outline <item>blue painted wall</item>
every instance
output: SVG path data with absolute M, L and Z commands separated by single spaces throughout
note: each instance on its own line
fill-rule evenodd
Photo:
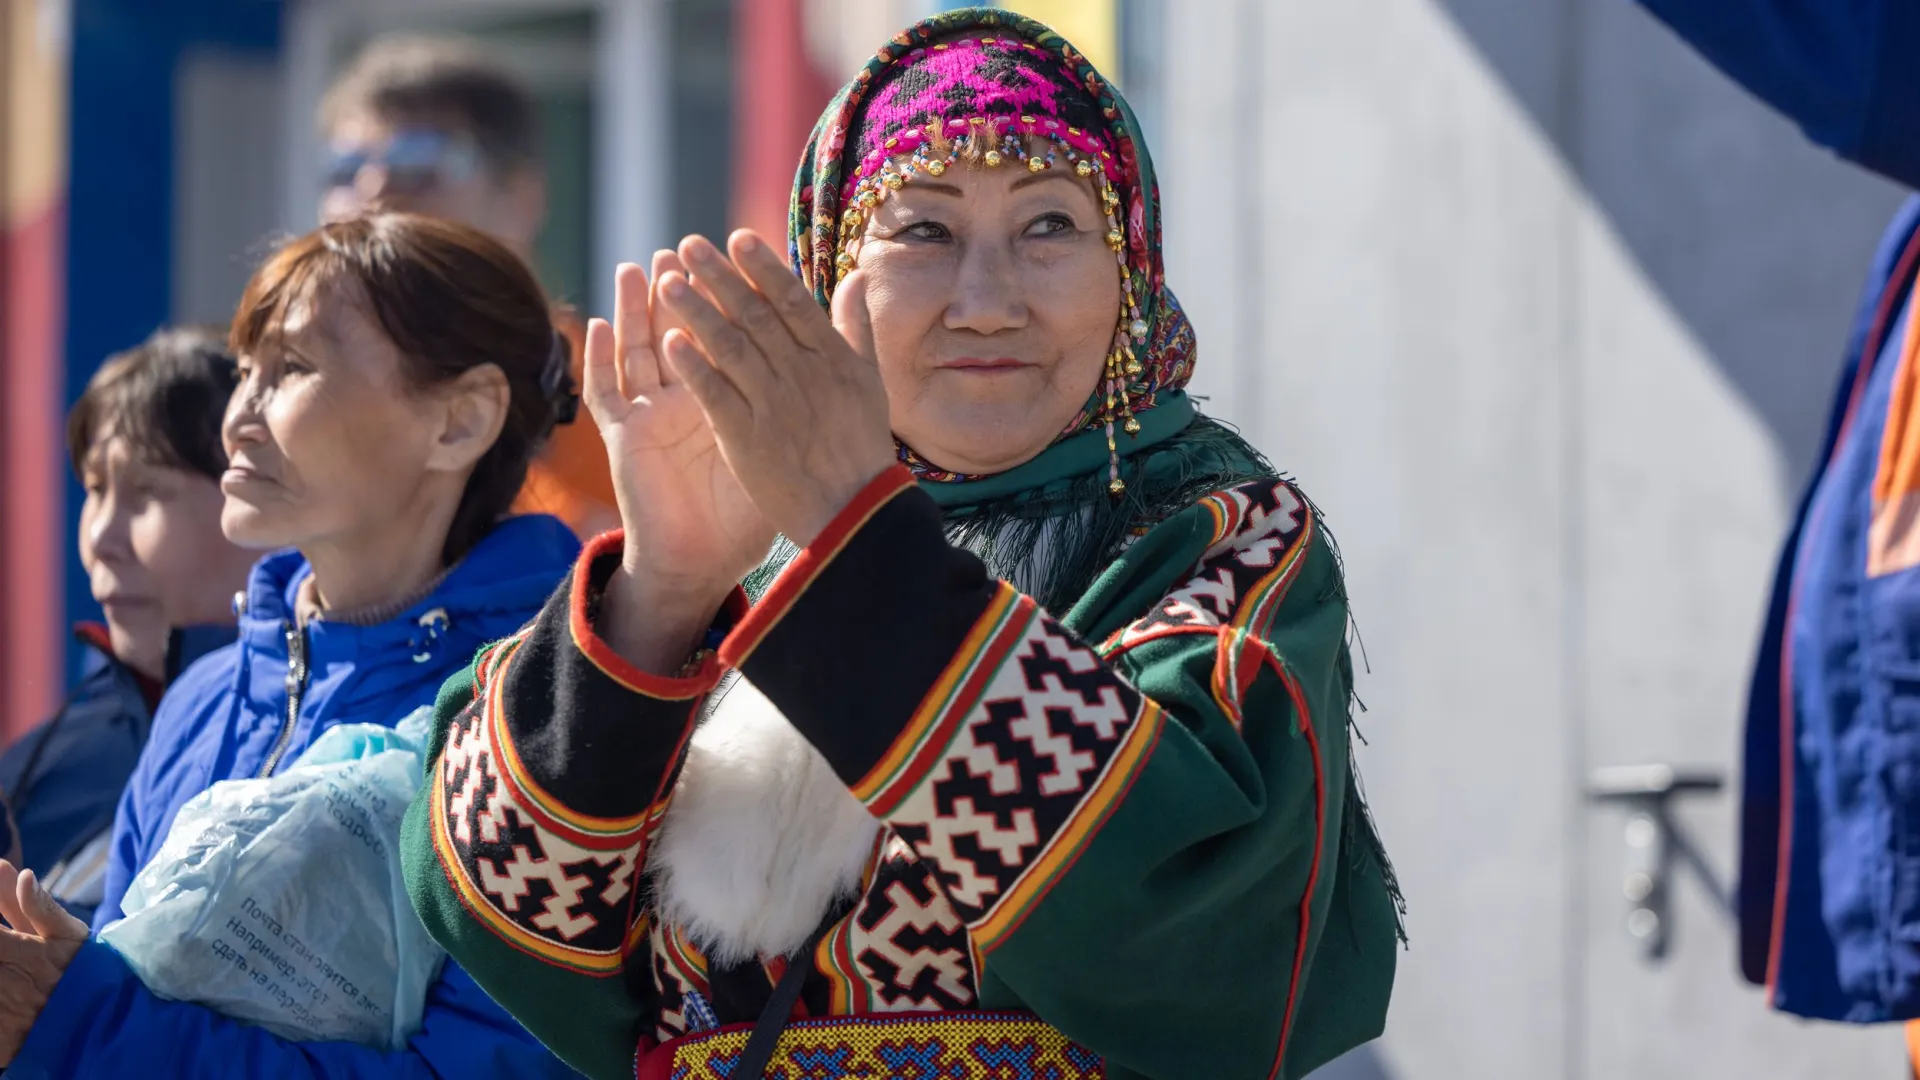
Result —
M 172 256 L 175 73 L 182 53 L 199 46 L 274 54 L 280 50 L 281 0 L 75 0 L 73 7 L 69 221 L 66 257 L 65 403 L 70 406 L 105 356 L 139 341 L 169 318 Z M 100 618 L 72 542 L 67 543 L 63 571 L 68 622 Z M 56 461 L 67 474 L 65 513 L 69 541 L 75 533 L 82 494 L 61 450 Z M 77 673 L 80 653 L 69 646 L 69 679 Z

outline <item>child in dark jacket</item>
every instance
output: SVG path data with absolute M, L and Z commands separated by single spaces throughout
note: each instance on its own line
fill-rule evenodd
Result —
M 84 676 L 55 715 L 14 743 L 0 759 L 0 782 L 17 824 L 23 866 L 36 872 L 55 897 L 82 919 L 90 919 L 102 896 L 108 841 L 117 803 L 148 736 L 154 709 L 165 686 L 197 657 L 233 639 L 232 597 L 244 583 L 254 555 L 226 539 L 220 531 L 220 477 L 228 462 L 219 437 L 222 415 L 237 378 L 223 335 L 205 329 L 167 329 L 102 364 L 68 417 L 69 456 L 85 490 L 77 547 L 106 623 L 79 625 L 74 634 L 89 650 Z

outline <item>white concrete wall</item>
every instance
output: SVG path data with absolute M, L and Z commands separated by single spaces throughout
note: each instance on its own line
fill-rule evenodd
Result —
M 182 58 L 175 84 L 176 119 L 171 314 L 173 321 L 226 325 L 245 284 L 279 230 L 281 219 L 276 187 L 283 84 L 277 64 L 270 58 L 198 50 Z
M 1737 772 L 1738 727 L 1748 665 L 1775 548 L 1817 436 L 1855 292 L 1897 193 L 1804 145 L 1794 130 L 1722 81 L 1633 6 L 1611 0 L 1348 0 L 1335 4 L 1183 0 L 1168 13 L 1155 158 L 1162 170 L 1172 280 L 1200 332 L 1199 392 L 1304 483 L 1343 546 L 1372 673 L 1363 679 L 1366 783 L 1409 894 L 1411 935 L 1387 1038 L 1376 1052 L 1328 1072 L 1411 1080 L 1900 1076 L 1899 1032 L 1804 1026 L 1771 1014 L 1737 978 L 1731 925 L 1684 879 L 1672 961 L 1650 969 L 1621 928 L 1622 817 L 1584 804 L 1581 778 L 1598 765 L 1664 760 Z M 1681 814 L 1723 876 L 1732 875 L 1732 793 Z

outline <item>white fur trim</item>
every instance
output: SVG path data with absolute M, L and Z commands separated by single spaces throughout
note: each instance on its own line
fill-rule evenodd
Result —
M 687 759 L 647 864 L 655 881 L 657 914 L 667 923 L 682 928 L 716 965 L 789 955 L 803 946 L 834 901 L 858 890 L 880 826 L 816 750 L 756 688 L 742 678 L 735 681 L 690 740 Z

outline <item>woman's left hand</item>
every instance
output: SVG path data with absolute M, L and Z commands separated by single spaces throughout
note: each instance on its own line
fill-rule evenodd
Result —
M 19 872 L 10 862 L 0 861 L 0 912 L 13 929 L 0 928 L 0 1069 L 11 1064 L 64 972 L 89 936 L 88 926 L 65 910 L 39 883 L 32 871 Z
M 684 240 L 679 253 L 700 289 L 675 272 L 662 277 L 661 296 L 689 330 L 671 332 L 665 340 L 666 361 L 697 398 L 735 479 L 769 521 L 797 544 L 809 544 L 866 484 L 896 461 L 886 394 L 875 359 L 863 277 L 857 269 L 838 285 L 831 318 L 766 242 L 744 229 L 729 238 L 730 259 L 701 237 Z

